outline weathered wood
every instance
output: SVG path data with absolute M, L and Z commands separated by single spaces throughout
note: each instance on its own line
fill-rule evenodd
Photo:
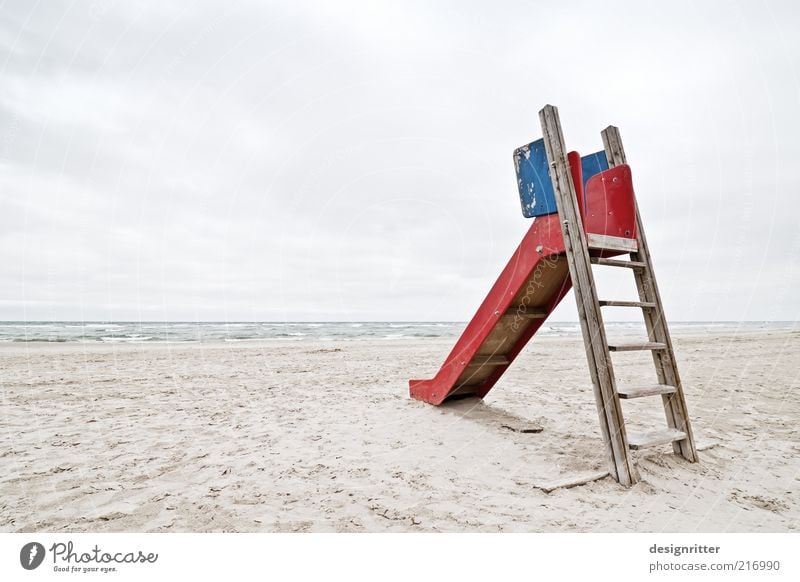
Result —
M 637 251 L 631 254 L 631 260 L 645 265 L 645 269 L 635 269 L 634 273 L 638 292 L 641 301 L 655 303 L 657 308 L 643 311 L 645 324 L 651 341 L 666 344 L 667 349 L 652 352 L 659 383 L 675 386 L 676 392 L 662 396 L 668 426 L 687 435 L 685 439 L 673 443 L 673 451 L 691 462 L 698 462 L 698 457 L 682 384 L 678 370 L 673 346 L 667 324 L 640 213 L 638 203 L 635 204 L 637 235 Z M 610 126 L 601 132 L 609 167 L 627 163 L 625 154 L 618 128 Z
M 707 450 L 718 446 L 723 444 L 719 441 L 706 440 L 696 441 L 696 450 L 699 452 Z
M 632 433 L 629 438 L 629 445 L 632 450 L 636 450 L 686 440 L 687 436 L 685 432 L 674 430 L 676 429 L 669 429 L 661 430 L 639 435 L 640 434 Z
M 611 300 L 600 300 L 599 302 L 601 307 L 627 307 L 648 308 L 652 308 L 656 307 L 656 304 L 651 302 L 635 301 Z
M 635 252 L 637 249 L 637 241 L 633 239 L 589 233 L 587 236 L 588 248 L 595 250 L 606 250 L 626 252 Z
M 631 399 L 656 395 L 671 394 L 675 392 L 676 388 L 673 386 L 662 384 L 649 384 L 651 385 L 631 386 L 618 387 L 618 393 L 621 399 Z
M 639 343 L 631 343 L 609 344 L 608 346 L 609 350 L 614 352 L 633 351 L 658 350 L 666 350 L 668 346 L 664 343 L 656 342 L 643 342 Z
M 507 317 L 518 317 L 528 319 L 543 319 L 545 318 L 550 314 L 546 308 L 528 308 L 524 310 L 521 310 L 517 307 L 513 307 L 506 311 L 504 315 Z
M 459 398 L 457 399 L 475 396 L 476 390 L 481 386 L 478 384 L 466 384 L 466 383 L 458 386 L 448 394 L 448 399 Z
M 575 187 L 572 180 L 557 109 L 548 104 L 539 113 L 552 182 L 572 281 L 596 400 L 602 435 L 606 446 L 610 474 L 625 487 L 639 481 L 638 473 L 630 457 L 621 406 L 616 390 L 611 360 L 609 356 L 606 337 L 592 273 L 587 241 L 578 209 Z
M 503 365 L 509 364 L 510 362 L 508 358 L 504 356 L 481 356 L 479 355 L 474 357 L 472 361 L 469 363 L 468 367 L 494 366 Z
M 570 488 L 603 479 L 609 476 L 609 471 L 603 471 L 584 475 L 572 476 L 557 480 L 544 484 L 534 486 L 548 494 L 556 489 Z
M 621 267 L 635 269 L 642 269 L 646 267 L 645 263 L 637 261 L 628 261 L 615 259 L 611 259 L 599 257 L 592 257 L 590 261 L 594 264 L 608 266 Z

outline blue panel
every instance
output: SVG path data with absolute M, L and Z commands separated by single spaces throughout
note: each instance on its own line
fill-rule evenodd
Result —
M 590 178 L 599 173 L 609 169 L 607 158 L 605 151 L 601 151 L 585 156 L 581 158 L 581 164 L 583 187 L 583 198 L 582 203 L 585 212 L 587 207 L 586 194 L 586 184 Z
M 548 171 L 548 164 L 543 138 L 513 151 L 519 193 L 523 215 L 528 218 L 550 214 L 557 212 L 554 193 Z
M 518 187 L 523 215 L 528 218 L 550 214 L 557 212 L 555 197 L 548 171 L 547 158 L 543 138 L 514 150 L 514 157 Z M 587 181 L 593 176 L 609 168 L 605 152 L 600 151 L 581 158 L 581 165 L 584 193 Z M 585 198 L 583 202 L 585 208 Z
M 599 173 L 609 169 L 605 151 L 601 151 L 585 156 L 581 158 L 582 174 L 583 185 L 585 190 L 586 184 L 590 178 Z

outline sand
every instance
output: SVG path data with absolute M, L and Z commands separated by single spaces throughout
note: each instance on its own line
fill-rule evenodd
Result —
M 368 532 L 484 531 L 786 532 L 800 526 L 799 332 L 788 331 L 674 338 L 702 460 L 692 465 L 672 455 L 668 446 L 635 454 L 643 481 L 627 490 L 607 478 L 576 487 L 545 492 L 551 482 L 606 470 L 593 396 L 580 339 L 536 338 L 484 401 L 468 400 L 437 408 L 407 398 L 407 379 L 431 377 L 454 340 L 185 344 L 9 344 L 1 346 L 2 396 L 0 403 L 0 530 L 7 532 L 304 531 Z M 629 429 L 664 426 L 659 397 L 624 403 Z M 619 354 L 614 357 L 621 381 L 653 381 L 654 373 L 647 354 Z

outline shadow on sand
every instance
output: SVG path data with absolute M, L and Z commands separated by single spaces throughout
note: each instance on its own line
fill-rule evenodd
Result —
M 490 428 L 511 433 L 518 433 L 526 435 L 541 433 L 543 429 L 541 424 L 526 418 L 521 417 L 495 406 L 486 404 L 482 399 L 474 398 L 465 398 L 446 402 L 438 408 L 447 415 L 453 415 L 465 420 L 477 423 L 486 428 Z

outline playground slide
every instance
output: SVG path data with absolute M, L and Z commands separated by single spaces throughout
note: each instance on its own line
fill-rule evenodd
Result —
M 515 152 L 523 214 L 535 216 L 533 223 L 523 239 L 434 378 L 425 380 L 409 380 L 411 397 L 436 405 L 450 399 L 485 396 L 572 287 L 561 228 L 554 203 L 546 200 L 553 192 L 534 192 L 551 182 L 540 178 L 546 170 L 546 156 L 543 169 L 538 141 Z M 604 155 L 594 154 L 583 159 L 575 152 L 569 152 L 568 159 L 586 233 L 635 240 L 635 210 L 630 168 L 625 164 L 608 170 Z M 619 254 L 624 251 L 592 250 L 593 255 L 606 257 Z M 527 160 L 539 173 L 526 176 L 524 164 Z M 519 151 L 525 155 L 521 172 Z

